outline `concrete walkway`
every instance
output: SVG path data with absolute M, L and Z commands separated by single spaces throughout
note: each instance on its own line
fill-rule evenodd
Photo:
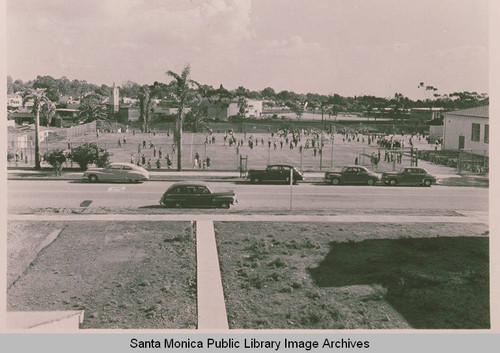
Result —
M 488 211 L 478 211 L 472 212 L 465 211 L 459 212 L 462 216 L 425 216 L 391 215 L 365 214 L 359 215 L 276 215 L 264 214 L 260 215 L 226 214 L 211 214 L 197 215 L 193 214 L 161 215 L 133 214 L 8 214 L 8 220 L 17 221 L 25 220 L 30 221 L 131 221 L 190 221 L 194 219 L 198 221 L 232 221 L 243 222 L 247 221 L 286 222 L 339 222 L 388 223 L 483 223 L 488 224 L 489 220 Z
M 228 326 L 224 295 L 223 290 L 216 243 L 213 222 L 206 220 L 196 222 L 197 256 L 197 276 L 198 318 L 198 330 L 227 330 Z

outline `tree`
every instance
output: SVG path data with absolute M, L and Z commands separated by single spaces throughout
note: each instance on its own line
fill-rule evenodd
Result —
M 297 120 L 301 120 L 300 119 L 304 111 L 304 107 L 301 106 L 300 103 L 298 104 L 291 104 L 290 109 L 291 107 L 292 112 L 294 112 L 296 114 Z
M 46 89 L 45 92 L 46 97 L 50 99 L 50 100 L 54 102 L 58 101 L 59 97 L 58 90 L 58 83 L 56 79 L 55 79 L 51 76 L 37 76 L 37 77 L 33 83 L 33 88 L 37 89 L 38 88 L 42 88 Z
M 82 145 L 72 149 L 69 158 L 78 164 L 82 170 L 86 170 L 89 164 L 95 163 L 99 167 L 105 167 L 109 162 L 109 157 L 112 155 L 105 149 L 101 148 L 95 143 L 86 143 Z
M 190 79 L 190 67 L 188 64 L 180 75 L 170 70 L 166 72 L 167 75 L 173 77 L 173 79 L 169 86 L 168 96 L 177 103 L 178 109 L 176 120 L 176 127 L 174 136 L 176 145 L 177 155 L 177 170 L 182 171 L 182 131 L 185 113 L 183 108 L 193 105 L 197 102 L 201 101 L 201 98 L 195 90 L 200 85 L 195 81 Z
M 206 112 L 206 108 L 201 106 L 201 104 L 196 107 L 193 107 L 185 116 L 185 129 L 191 129 L 194 133 L 198 132 L 200 128 L 206 130 L 208 129 L 207 119 Z
M 44 126 L 49 126 L 51 123 L 56 113 L 56 108 L 55 103 L 51 102 L 48 104 L 44 104 L 41 109 L 40 114 L 41 118 L 40 124 Z
M 275 99 L 275 96 L 276 94 L 274 89 L 270 87 L 266 87 L 260 92 L 263 98 L 270 99 Z
M 120 95 L 124 97 L 138 98 L 141 92 L 142 87 L 138 84 L 135 82 L 128 80 L 124 82 L 123 81 L 120 87 Z
M 55 173 L 56 176 L 61 175 L 62 167 L 63 163 L 66 161 L 67 157 L 64 151 L 60 149 L 54 149 L 56 150 L 47 151 L 44 155 L 44 160 L 48 162 L 48 163 L 54 167 Z
M 154 103 L 152 99 L 150 89 L 147 85 L 140 88 L 139 99 L 140 115 L 139 120 L 143 122 L 143 131 L 148 134 L 150 130 L 149 125 L 151 116 L 153 111 Z
M 45 89 L 41 88 L 37 88 L 35 89 L 31 89 L 25 92 L 23 99 L 23 106 L 27 101 L 32 100 L 33 102 L 33 112 L 35 116 L 35 169 L 41 169 L 40 158 L 39 128 L 40 120 L 40 113 L 42 106 L 47 104 L 51 104 L 51 101 L 47 97 L 45 93 Z
M 89 123 L 98 120 L 106 120 L 108 116 L 106 109 L 100 102 L 100 98 L 96 95 L 92 95 L 84 99 L 78 109 L 78 113 L 77 118 L 79 123 Z

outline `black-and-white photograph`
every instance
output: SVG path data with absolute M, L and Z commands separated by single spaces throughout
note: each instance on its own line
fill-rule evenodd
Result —
M 7 331 L 12 332 L 94 332 L 102 330 L 171 330 L 178 332 L 218 332 L 332 330 L 406 330 L 491 330 L 489 207 L 489 2 L 485 0 L 330 0 L 43 0 L 6 0 L 7 146 L 6 294 Z

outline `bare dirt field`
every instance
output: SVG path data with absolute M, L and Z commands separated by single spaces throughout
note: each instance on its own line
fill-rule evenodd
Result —
M 154 329 L 177 328 L 195 328 L 197 324 L 195 239 L 191 235 L 191 228 L 188 222 L 8 222 L 8 232 L 9 279 L 21 275 L 14 283 L 9 282 L 10 286 L 7 293 L 9 311 L 85 310 L 85 319 L 82 328 L 143 328 Z M 61 234 L 52 243 L 37 254 L 33 252 L 40 239 L 57 228 L 62 229 Z M 28 265 L 25 258 L 30 258 Z
M 244 222 L 216 222 L 215 227 L 230 328 L 271 329 L 372 329 L 425 328 L 430 329 L 489 328 L 489 246 L 487 226 L 480 224 L 355 224 Z

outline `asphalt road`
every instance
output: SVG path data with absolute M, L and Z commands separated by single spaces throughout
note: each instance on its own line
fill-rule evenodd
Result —
M 300 184 L 292 188 L 292 204 L 294 210 L 308 209 L 327 210 L 349 209 L 354 210 L 382 210 L 386 209 L 417 210 L 482 211 L 488 211 L 488 189 L 471 187 L 448 187 L 444 186 L 420 187 L 356 186 L 333 186 L 319 184 Z M 141 207 L 158 205 L 160 197 L 173 182 L 148 182 L 140 184 L 92 184 L 78 181 L 21 181 L 9 180 L 8 185 L 8 208 L 13 209 L 18 207 L 41 208 L 72 208 L 84 206 L 91 207 Z M 290 185 L 256 185 L 228 182 L 208 184 L 217 189 L 230 189 L 235 190 L 239 203 L 231 208 L 243 210 L 288 210 L 290 206 Z

